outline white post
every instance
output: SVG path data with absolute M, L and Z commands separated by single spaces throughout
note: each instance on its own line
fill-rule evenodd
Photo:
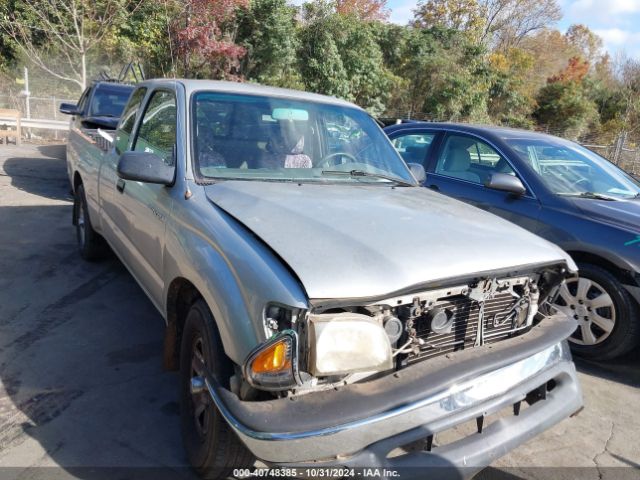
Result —
M 26 109 L 26 118 L 29 119 L 31 118 L 30 105 L 30 92 L 29 87 L 28 68 L 24 66 L 25 95 Z M 31 140 L 31 130 L 30 127 L 27 131 L 27 137 Z
M 53 119 L 56 120 L 57 120 L 57 113 L 56 102 L 56 98 L 54 95 L 52 98 L 53 115 Z M 56 128 L 54 131 L 54 139 L 57 140 L 58 140 L 58 131 Z
M 29 97 L 30 97 L 29 83 L 28 72 L 28 68 L 24 66 L 24 72 L 25 90 L 26 112 L 26 118 L 29 119 L 31 118 L 30 113 L 30 101 Z

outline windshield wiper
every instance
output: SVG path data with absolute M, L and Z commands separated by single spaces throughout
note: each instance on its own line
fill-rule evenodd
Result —
M 367 177 L 383 179 L 404 186 L 416 186 L 415 184 L 399 178 L 382 174 L 368 172 L 361 170 L 341 171 L 343 170 L 323 170 L 321 174 L 342 175 L 348 175 L 352 177 Z
M 593 199 L 609 201 L 617 201 L 620 199 L 618 198 L 606 195 L 599 193 L 592 192 L 586 191 L 588 192 L 572 193 L 562 193 L 559 195 Z

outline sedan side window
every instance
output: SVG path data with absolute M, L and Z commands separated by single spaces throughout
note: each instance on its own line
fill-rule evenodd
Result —
M 436 173 L 446 176 L 457 178 L 483 185 L 493 173 L 504 173 L 516 176 L 515 172 L 507 161 L 488 144 L 475 138 L 462 135 L 449 135 L 441 152 L 436 167 Z
M 423 165 L 427 156 L 427 154 L 435 137 L 435 133 L 421 133 L 419 134 L 413 133 L 411 134 L 406 134 L 395 137 L 392 141 L 392 143 L 396 149 L 407 163 L 417 163 Z
M 129 100 L 122 114 L 120 122 L 120 126 L 116 135 L 115 147 L 118 154 L 120 154 L 127 149 L 131 133 L 134 126 L 138 111 L 146 93 L 147 89 L 143 87 L 134 91 Z
M 154 153 L 163 159 L 167 165 L 174 165 L 174 149 L 176 142 L 176 100 L 175 95 L 172 91 L 159 90 L 154 92 L 147 106 L 136 136 L 133 150 Z

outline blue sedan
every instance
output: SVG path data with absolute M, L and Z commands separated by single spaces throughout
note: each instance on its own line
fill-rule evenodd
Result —
M 497 127 L 439 123 L 413 122 L 389 126 L 384 130 L 407 163 L 423 165 L 427 173 L 425 186 L 501 216 L 557 244 L 571 255 L 580 268 L 579 277 L 567 281 L 552 300 L 554 307 L 565 312 L 576 320 L 576 330 L 570 340 L 576 354 L 597 359 L 612 359 L 635 349 L 640 341 L 640 183 L 622 170 L 591 151 L 573 142 L 540 133 Z

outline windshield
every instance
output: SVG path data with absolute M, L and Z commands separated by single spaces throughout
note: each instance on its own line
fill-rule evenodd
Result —
M 91 107 L 90 116 L 119 117 L 122 113 L 132 91 L 134 87 L 124 88 L 121 86 L 102 85 L 97 88 L 91 103 Z
M 193 103 L 194 145 L 195 166 L 201 177 L 208 179 L 274 180 L 284 181 L 374 183 L 384 184 L 405 182 L 414 185 L 415 181 L 404 163 L 378 126 L 364 111 L 354 108 L 311 102 L 259 96 L 201 92 L 195 95 Z
M 640 184 L 626 173 L 608 161 L 589 150 L 577 144 L 559 139 L 526 139 L 504 139 L 531 167 L 552 192 L 559 195 L 593 197 L 598 196 L 613 199 L 632 198 L 640 195 Z

